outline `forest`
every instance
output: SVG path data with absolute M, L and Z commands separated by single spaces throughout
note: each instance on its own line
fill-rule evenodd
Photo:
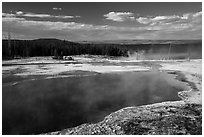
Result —
M 158 56 L 157 59 L 165 58 L 157 55 L 167 55 L 170 51 L 172 56 L 177 53 L 175 57 L 180 59 L 187 58 L 187 56 L 191 56 L 191 58 L 202 58 L 202 40 L 193 40 L 189 41 L 185 40 L 175 41 L 171 41 L 168 43 L 164 41 L 163 42 L 159 41 L 152 41 L 153 44 L 149 43 L 121 43 L 100 43 L 86 42 L 88 43 L 73 42 L 64 40 L 54 39 L 36 39 L 34 40 L 10 40 L 10 42 L 7 40 L 2 40 L 2 59 L 9 59 L 25 57 L 46 56 L 67 56 L 87 54 L 92 55 L 96 55 L 117 56 L 115 57 L 122 56 L 127 57 L 131 54 L 135 54 L 135 52 L 138 54 L 144 54 L 146 57 L 150 55 L 152 56 L 149 58 L 153 58 L 153 54 Z M 180 54 L 179 56 L 178 58 L 178 54 Z M 133 42 L 135 41 L 130 41 Z
M 105 45 L 107 46 L 100 46 L 93 44 L 81 44 L 79 43 L 62 40 L 54 39 L 38 39 L 34 40 L 11 40 L 9 44 L 8 40 L 3 40 L 2 43 L 2 55 L 3 59 L 6 59 L 20 57 L 25 57 L 44 56 L 62 56 L 79 55 L 83 54 L 98 55 L 117 56 L 127 56 L 127 50 L 121 49 L 115 46 Z

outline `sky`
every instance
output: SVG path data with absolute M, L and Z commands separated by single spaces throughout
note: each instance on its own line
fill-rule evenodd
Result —
M 10 32 L 12 38 L 19 39 L 55 38 L 73 41 L 99 41 L 108 40 L 135 40 L 140 39 L 157 40 L 202 39 L 202 2 L 162 2 L 164 3 L 158 2 L 121 2 L 123 3 L 115 2 L 95 2 L 97 3 L 89 2 L 71 2 L 21 2 L 2 2 L 2 37 L 5 38 L 8 36 L 8 32 Z

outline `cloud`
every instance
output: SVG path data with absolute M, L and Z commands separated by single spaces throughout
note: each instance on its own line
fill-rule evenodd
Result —
M 48 14 L 38 14 L 30 13 L 26 13 L 19 16 L 28 17 L 32 17 L 45 18 L 51 18 L 52 16 Z
M 60 10 L 61 12 L 62 8 L 53 7 L 52 9 L 55 10 Z
M 66 19 L 71 18 L 75 18 L 76 16 L 68 16 L 62 15 L 58 16 L 46 14 L 35 14 L 31 13 L 27 13 L 22 15 L 24 17 L 32 17 L 45 18 L 57 18 Z M 79 16 L 77 16 L 77 17 L 78 17 Z
M 66 30 L 103 30 L 107 29 L 108 26 L 106 25 L 98 25 L 86 24 L 73 22 L 69 22 L 53 21 L 41 21 L 27 20 L 24 18 L 9 17 L 7 18 L 2 18 L 2 22 L 5 26 L 5 24 L 9 24 L 18 27 L 30 28 L 32 27 L 36 29 L 41 28 L 41 27 L 47 30 L 55 30 L 59 31 Z
M 193 39 L 197 38 L 198 39 L 202 38 L 202 12 L 198 12 L 196 13 L 189 13 L 178 16 L 178 15 L 161 16 L 149 17 L 138 17 L 135 21 L 136 25 L 140 21 L 139 25 L 130 27 L 131 26 L 126 26 L 122 24 L 120 26 L 100 25 L 72 22 L 53 21 L 37 20 L 27 19 L 27 18 L 19 15 L 13 14 L 2 13 L 3 16 L 2 21 L 2 26 L 3 32 L 7 32 L 8 24 L 12 31 L 17 36 L 24 36 L 24 39 L 29 38 L 50 37 L 54 37 L 64 39 L 70 38 L 72 40 L 100 40 L 123 39 L 135 39 L 139 38 L 150 39 L 181 39 L 179 38 L 186 39 Z M 61 16 L 58 18 L 62 18 Z
M 10 17 L 12 16 L 8 16 L 3 18 L 2 17 L 2 22 L 7 22 L 8 23 L 20 21 L 25 21 L 25 19 L 23 18 L 18 18 L 14 16 Z
M 18 15 L 22 15 L 24 13 L 21 11 L 17 11 L 16 14 Z
M 200 12 L 202 11 L 198 12 L 194 14 L 192 14 L 194 18 L 195 17 L 199 17 L 200 16 L 201 17 L 202 16 L 202 12 Z
M 184 23 L 189 23 L 197 21 L 197 22 L 201 21 L 202 16 L 202 12 L 199 12 L 195 13 L 188 13 L 184 14 L 181 16 L 176 15 L 164 16 L 147 17 L 140 17 L 136 19 L 138 22 L 142 24 L 155 25 L 162 24 L 160 25 L 168 24 L 181 23 L 179 24 Z
M 166 39 L 201 39 L 202 37 L 202 12 L 196 12 L 194 13 L 186 13 L 182 15 L 174 15 L 164 16 L 144 17 L 140 17 L 136 19 L 141 25 L 142 23 L 143 29 L 144 29 L 148 30 L 150 33 L 149 32 L 148 36 L 144 33 L 141 35 L 146 36 L 147 39 L 150 35 L 149 34 L 152 34 L 152 38 L 156 38 L 161 39 L 165 38 Z
M 140 18 L 136 19 L 139 23 L 144 24 L 148 24 L 152 21 L 148 18 L 144 17 L 138 17 Z
M 179 16 L 173 15 L 171 16 L 163 16 L 149 17 L 140 17 L 136 19 L 139 23 L 143 24 L 147 24 L 154 25 L 158 23 L 166 23 L 179 20 L 181 18 Z
M 59 18 L 63 19 L 72 18 L 79 18 L 81 16 L 54 16 L 54 18 Z
M 5 17 L 15 17 L 17 15 L 10 13 L 2 13 L 2 16 Z
M 134 20 L 135 18 L 133 13 L 129 12 L 109 12 L 109 13 L 104 15 L 104 18 L 105 16 L 107 20 L 110 20 L 118 22 L 123 22 L 127 20 Z
M 60 15 L 56 15 L 44 14 L 40 14 L 28 12 L 25 13 L 21 11 L 17 11 L 15 14 L 7 13 L 2 13 L 2 16 L 5 17 L 24 17 L 39 18 L 52 18 L 65 19 L 78 18 L 81 16 L 72 16 Z
M 9 27 L 13 34 L 15 34 L 16 38 L 24 39 L 29 38 L 27 39 L 31 39 L 43 37 L 52 37 L 64 39 L 70 38 L 73 40 L 77 39 L 84 40 L 90 40 L 93 38 L 97 40 L 98 39 L 104 37 L 109 38 L 109 35 L 104 36 L 104 35 L 109 28 L 109 26 L 105 25 L 99 25 L 87 24 L 72 22 L 66 22 L 56 21 L 58 22 L 50 21 L 43 21 L 27 20 L 24 18 L 11 18 L 2 18 L 3 33 L 4 32 L 6 32 Z
M 182 14 L 184 15 L 180 18 L 185 19 L 187 19 L 185 20 L 190 19 L 200 17 L 202 16 L 202 12 L 199 12 L 195 13 L 190 13 Z

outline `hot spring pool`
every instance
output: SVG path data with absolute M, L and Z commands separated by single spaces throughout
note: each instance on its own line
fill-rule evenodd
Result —
M 84 123 L 92 123 L 100 121 L 106 116 L 112 112 L 128 106 L 136 106 L 166 101 L 172 101 L 179 100 L 176 92 L 187 89 L 185 84 L 174 79 L 174 76 L 163 72 L 124 72 L 126 73 L 121 73 L 99 74 L 91 76 L 70 77 L 66 78 L 45 79 L 30 81 L 26 81 L 13 86 L 3 86 L 2 92 L 2 121 L 3 123 L 2 128 L 3 134 L 34 134 L 57 131 L 66 128 L 77 126 Z

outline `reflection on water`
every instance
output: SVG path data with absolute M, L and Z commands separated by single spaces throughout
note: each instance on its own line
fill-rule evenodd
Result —
M 89 123 L 103 120 L 104 117 L 112 112 L 127 106 L 135 106 L 171 100 L 179 100 L 177 92 L 185 88 L 184 84 L 173 79 L 173 77 L 165 73 L 151 72 L 125 72 L 127 73 L 113 74 L 99 74 L 94 76 L 61 78 L 53 79 L 29 81 L 13 86 L 3 86 L 3 92 L 2 96 L 3 100 L 3 111 L 2 115 L 3 125 L 3 134 L 34 134 L 54 131 L 79 125 L 83 123 Z

